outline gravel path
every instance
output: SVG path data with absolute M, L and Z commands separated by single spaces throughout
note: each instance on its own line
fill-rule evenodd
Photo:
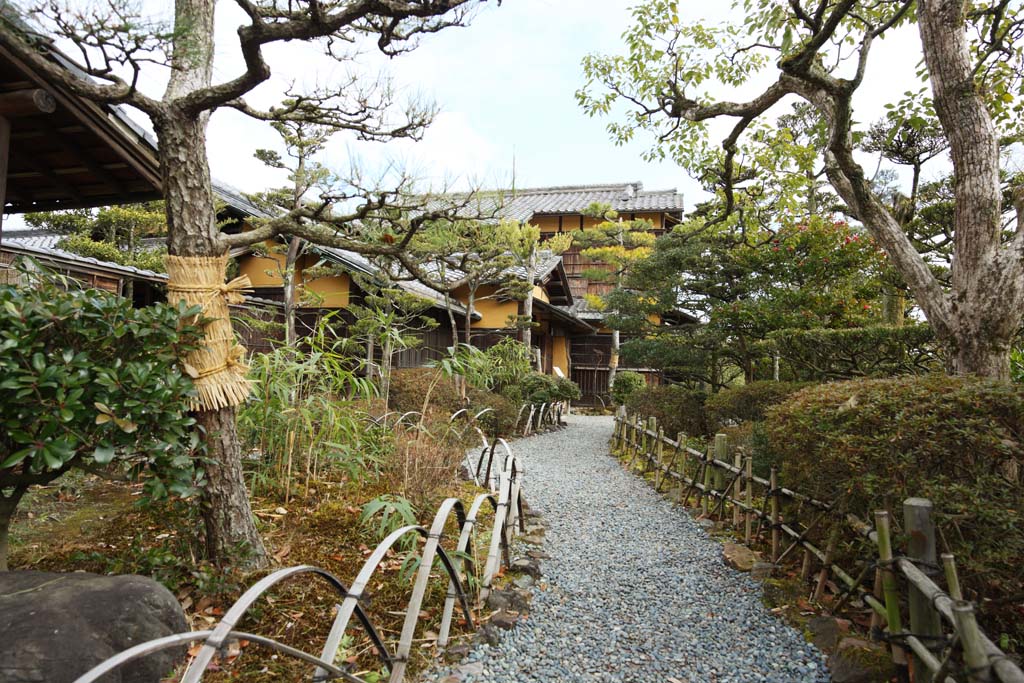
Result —
M 552 557 L 542 562 L 544 590 L 536 589 L 529 617 L 507 632 L 498 646 L 478 645 L 460 668 L 433 673 L 427 680 L 437 681 L 453 673 L 465 683 L 586 682 L 679 682 L 829 681 L 822 655 L 795 630 L 769 613 L 760 601 L 761 588 L 747 576 L 723 565 L 720 547 L 685 512 L 673 506 L 639 478 L 628 474 L 607 452 L 613 424 L 610 417 L 571 416 L 568 429 L 514 442 L 513 447 L 526 465 L 524 488 L 529 504 L 544 515 L 548 528 L 544 551 Z

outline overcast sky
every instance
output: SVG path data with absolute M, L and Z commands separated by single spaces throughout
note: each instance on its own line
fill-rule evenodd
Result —
M 688 207 L 699 201 L 700 187 L 672 163 L 647 163 L 640 156 L 650 141 L 640 138 L 628 146 L 615 147 L 605 131 L 608 120 L 589 119 L 579 108 L 573 95 L 583 82 L 581 59 L 590 52 L 623 52 L 622 30 L 628 25 L 631 0 L 505 0 L 500 7 L 493 0 L 480 8 L 468 28 L 453 28 L 425 38 L 422 45 L 412 53 L 388 61 L 371 49 L 356 66 L 369 76 L 386 69 L 404 92 L 433 99 L 442 110 L 422 142 L 358 143 L 340 134 L 331 144 L 323 161 L 342 172 L 355 160 L 370 170 L 392 164 L 413 170 L 425 185 L 437 186 L 447 181 L 460 185 L 508 186 L 512 179 L 514 158 L 517 187 L 608 182 L 642 181 L 648 189 L 677 188 L 685 194 Z M 208 144 L 213 175 L 247 192 L 285 183 L 284 172 L 268 169 L 252 157 L 256 147 L 280 148 L 277 136 L 267 125 L 230 110 L 219 110 L 211 120 Z M 913 73 L 920 56 L 916 33 L 912 29 L 876 44 L 866 81 L 857 98 L 857 119 L 869 122 L 881 116 L 883 104 L 920 85 Z M 337 63 L 324 59 L 313 45 L 290 43 L 268 47 L 267 54 L 275 76 L 247 98 L 264 107 L 279 101 L 286 85 L 293 80 L 301 86 L 327 82 L 344 70 Z M 235 31 L 244 18 L 232 2 L 221 1 L 218 6 L 216 80 L 227 80 L 242 70 Z M 725 0 L 680 0 L 681 20 L 737 21 Z M 143 0 L 148 11 L 168 16 L 170 3 L 163 0 Z M 153 74 L 143 89 L 159 96 L 164 75 Z M 722 96 L 737 95 L 723 89 Z

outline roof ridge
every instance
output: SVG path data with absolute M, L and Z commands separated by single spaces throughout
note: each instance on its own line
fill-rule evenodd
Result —
M 620 189 L 624 189 L 631 186 L 637 191 L 642 191 L 643 185 L 641 181 L 627 181 L 629 182 L 585 184 L 561 185 L 508 189 L 503 192 L 516 195 L 523 194 L 539 194 L 555 192 L 570 192 L 575 191 L 580 192 L 597 190 Z

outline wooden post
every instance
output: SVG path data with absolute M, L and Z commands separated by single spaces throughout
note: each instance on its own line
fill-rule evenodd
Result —
M 932 507 L 931 501 L 921 498 L 907 498 L 903 504 L 904 529 L 908 535 L 907 556 L 926 574 L 933 578 L 938 572 L 934 524 L 931 517 Z M 933 607 L 929 598 L 911 583 L 909 587 L 908 601 L 911 631 L 915 634 L 934 637 L 942 636 L 940 615 Z M 914 671 L 927 671 L 925 665 L 915 654 L 914 659 Z
M 771 490 L 769 494 L 771 496 L 770 503 L 772 528 L 771 529 L 771 556 L 773 565 L 777 561 L 779 549 L 779 528 L 780 520 L 778 495 L 777 468 L 773 466 L 770 472 L 770 486 Z
M 828 542 L 827 542 L 823 564 L 820 570 L 814 591 L 812 595 L 812 600 L 816 601 L 820 600 L 824 590 L 839 539 L 839 533 L 841 524 L 835 523 L 830 531 Z
M 733 527 L 738 529 L 740 525 L 741 512 L 739 502 L 741 494 L 742 478 L 742 473 L 735 479 L 733 490 Z M 738 471 L 742 472 L 743 462 L 738 448 L 734 456 L 734 465 Z
M 728 454 L 728 439 L 726 434 L 720 433 L 715 434 L 715 450 L 714 459 L 723 462 L 727 462 Z M 724 495 L 728 495 L 725 484 L 725 471 L 715 466 L 715 489 Z
M 749 545 L 752 535 L 752 526 L 754 514 L 753 509 L 753 478 L 752 474 L 753 462 L 753 456 L 747 456 L 745 464 L 746 488 L 746 502 L 747 508 L 745 518 L 745 543 Z
M 708 513 L 712 476 L 712 468 L 711 461 L 713 456 L 710 446 L 706 452 L 703 476 L 703 482 L 704 489 L 702 498 L 702 515 L 706 517 Z
M 960 640 L 962 645 L 970 683 L 987 683 L 992 681 L 990 661 L 985 649 L 981 633 L 978 627 L 972 604 L 962 600 L 956 600 L 953 605 L 952 610 Z
M 954 556 L 949 553 L 942 553 L 941 558 L 949 595 L 955 600 L 962 600 L 963 598 Z
M 896 578 L 892 565 L 893 558 L 889 514 L 885 511 L 876 511 L 875 515 L 877 542 L 879 553 L 880 569 L 882 573 L 882 585 L 885 602 L 888 631 L 890 635 L 898 635 L 902 633 L 898 591 Z M 905 673 L 906 665 L 906 656 L 904 650 L 893 641 L 892 646 L 892 656 L 894 664 Z
M 810 550 L 804 547 L 803 554 L 800 577 L 801 581 L 807 581 L 810 577 L 812 569 L 812 554 Z
M 657 431 L 656 458 L 656 463 L 657 469 L 655 475 L 655 487 L 656 491 L 660 491 L 663 478 L 664 454 L 664 433 L 663 428 L 659 426 Z

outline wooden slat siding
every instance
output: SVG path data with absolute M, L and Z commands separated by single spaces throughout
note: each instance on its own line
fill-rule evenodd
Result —
M 598 406 L 602 404 L 598 396 L 607 403 L 609 394 L 608 380 L 609 372 L 607 367 L 580 366 L 573 363 L 571 367 L 570 377 L 580 387 L 582 398 L 577 402 L 581 405 Z M 620 367 L 618 372 L 629 371 L 639 373 L 644 376 L 648 386 L 657 386 L 661 384 L 661 376 L 658 371 L 647 369 L 635 369 Z

